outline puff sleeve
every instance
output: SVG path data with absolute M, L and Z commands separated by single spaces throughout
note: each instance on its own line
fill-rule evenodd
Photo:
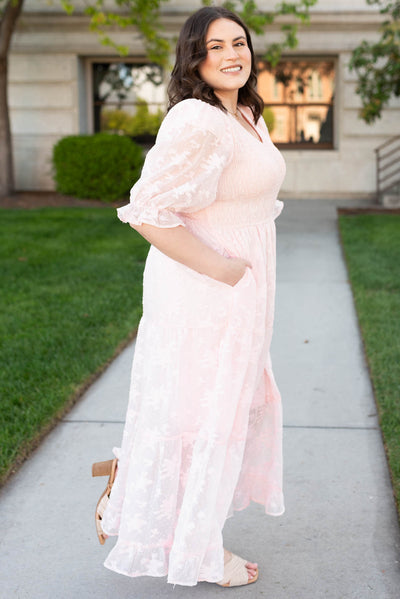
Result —
M 185 224 L 180 214 L 194 212 L 209 206 L 216 198 L 219 178 L 224 168 L 230 160 L 233 149 L 233 140 L 226 125 L 227 119 L 220 109 L 197 99 L 188 99 L 177 104 L 169 111 L 160 128 L 155 145 L 147 154 L 141 177 L 131 189 L 129 204 L 118 209 L 118 216 L 122 222 L 139 225 L 145 223 L 164 228 L 174 227 Z

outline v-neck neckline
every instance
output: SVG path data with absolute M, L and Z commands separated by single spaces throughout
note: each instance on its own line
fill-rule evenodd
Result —
M 229 112 L 233 119 L 237 122 L 238 126 L 242 128 L 247 134 L 254 138 L 257 142 L 262 144 L 264 143 L 261 135 L 253 123 L 250 122 L 250 121 L 244 113 L 237 106 L 237 109 L 240 113 L 242 117 L 249 125 L 254 131 L 256 134 L 256 136 L 252 135 L 237 119 L 234 114 L 233 114 Z

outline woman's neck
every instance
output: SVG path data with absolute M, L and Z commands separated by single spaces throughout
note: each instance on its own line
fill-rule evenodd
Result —
M 223 92 L 219 91 L 214 93 L 222 103 L 226 110 L 232 114 L 236 114 L 237 110 L 238 96 L 238 90 L 235 90 L 231 92 Z

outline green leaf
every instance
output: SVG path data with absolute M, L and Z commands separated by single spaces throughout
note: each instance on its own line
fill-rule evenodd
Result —
M 389 101 L 391 97 L 400 95 L 400 2 L 387 2 L 387 0 L 368 0 L 368 4 L 379 4 L 381 13 L 390 15 L 390 19 L 385 20 L 381 26 L 381 36 L 378 42 L 371 43 L 364 40 L 354 50 L 349 65 L 349 69 L 356 72 L 358 79 L 356 92 L 361 97 L 362 107 L 359 116 L 367 123 L 372 123 L 381 116 L 382 111 Z
M 75 8 L 73 4 L 67 0 L 61 0 L 61 5 L 62 7 L 68 15 L 71 15 L 74 11 Z

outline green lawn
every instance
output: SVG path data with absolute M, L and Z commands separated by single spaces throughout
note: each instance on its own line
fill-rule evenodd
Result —
M 36 210 L 0 210 L 0 403 L 0 481 L 4 480 L 11 469 L 76 398 L 85 385 L 115 354 L 118 347 L 132 335 L 136 328 L 141 314 L 142 274 L 148 245 L 132 228 L 117 219 L 115 210 L 110 208 L 47 208 Z
M 400 215 L 370 214 L 353 216 L 340 216 L 339 224 L 351 282 L 375 394 L 398 507 L 400 515 Z

